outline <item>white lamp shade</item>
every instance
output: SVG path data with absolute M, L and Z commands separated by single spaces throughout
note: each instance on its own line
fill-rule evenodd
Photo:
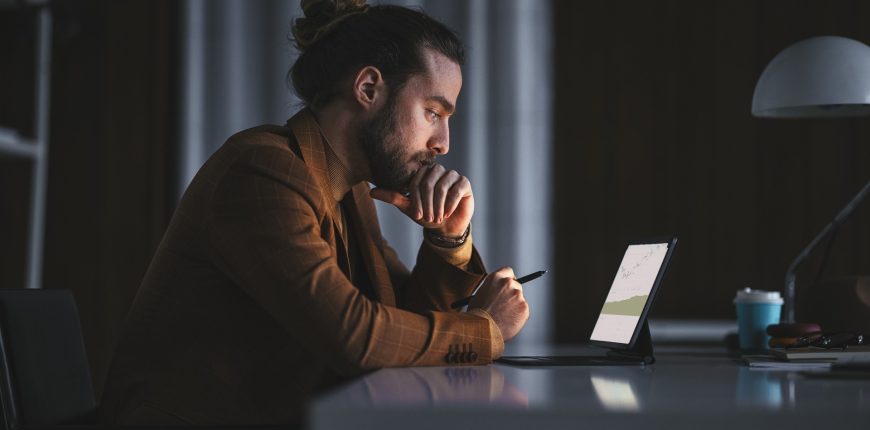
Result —
M 767 65 L 755 87 L 752 103 L 752 115 L 759 117 L 799 118 L 856 116 L 870 114 L 870 47 L 852 39 L 834 36 L 821 36 L 807 39 L 790 46 L 781 52 Z

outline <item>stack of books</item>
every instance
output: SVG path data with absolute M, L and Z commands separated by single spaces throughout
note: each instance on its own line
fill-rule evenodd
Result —
M 833 363 L 835 365 L 854 365 L 865 366 L 870 365 L 870 346 L 864 345 L 859 346 L 851 346 L 844 348 L 833 348 L 829 349 L 816 347 L 811 347 L 780 349 L 770 349 L 771 356 L 784 361 L 793 362 L 818 361 L 825 361 Z
M 866 345 L 850 346 L 846 348 L 833 348 L 829 349 L 816 347 L 810 347 L 779 349 L 769 349 L 769 355 L 758 355 L 744 356 L 744 360 L 750 367 L 776 369 L 821 369 L 833 367 L 870 367 L 870 346 Z

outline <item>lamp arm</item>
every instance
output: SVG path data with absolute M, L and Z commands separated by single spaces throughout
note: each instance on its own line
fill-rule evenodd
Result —
M 795 273 L 798 266 L 807 259 L 818 244 L 840 225 L 847 220 L 852 213 L 870 193 L 870 180 L 862 189 L 835 217 L 794 260 L 789 267 L 785 279 L 785 317 L 784 322 L 791 323 L 795 322 Z

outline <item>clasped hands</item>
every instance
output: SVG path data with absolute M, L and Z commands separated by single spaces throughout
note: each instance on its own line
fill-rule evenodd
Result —
M 461 237 L 469 225 L 474 209 L 474 200 L 470 180 L 453 170 L 448 170 L 439 164 L 419 168 L 410 183 L 407 196 L 397 191 L 378 188 L 372 189 L 370 193 L 371 197 L 393 205 L 418 224 L 442 236 L 449 237 Z M 504 341 L 508 341 L 518 334 L 529 318 L 529 308 L 522 291 L 522 285 L 516 281 L 513 270 L 509 267 L 503 267 L 487 275 L 478 293 L 469 304 L 469 309 L 478 308 L 487 312 L 500 330 Z
M 420 167 L 409 184 L 407 196 L 397 191 L 380 188 L 373 188 L 370 193 L 371 197 L 393 205 L 418 224 L 444 237 L 461 237 L 471 221 L 474 210 L 474 199 L 470 181 L 454 170 L 448 170 L 439 164 Z

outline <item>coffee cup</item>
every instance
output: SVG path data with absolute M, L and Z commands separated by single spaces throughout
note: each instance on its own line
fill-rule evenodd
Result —
M 779 292 L 775 291 L 754 290 L 746 288 L 737 292 L 734 302 L 737 311 L 738 333 L 740 348 L 746 350 L 758 350 L 767 349 L 770 336 L 765 332 L 768 325 L 780 323 L 780 319 L 783 300 Z

